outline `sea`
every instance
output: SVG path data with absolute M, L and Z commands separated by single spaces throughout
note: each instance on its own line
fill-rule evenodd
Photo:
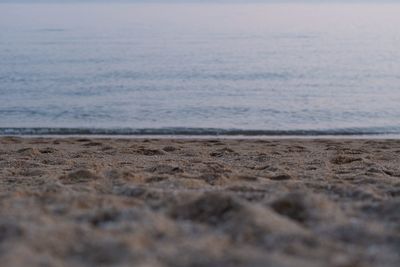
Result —
M 306 136 L 323 135 L 373 135 L 400 134 L 400 4 L 292 3 L 249 4 L 177 3 L 173 4 L 81 3 L 58 4 L 39 3 L 35 4 L 0 4 L 0 135 L 72 135 L 244 135 Z

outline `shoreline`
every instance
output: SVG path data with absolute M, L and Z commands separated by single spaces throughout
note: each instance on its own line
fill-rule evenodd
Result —
M 236 139 L 219 138 L 203 139 L 197 137 L 172 139 L 87 137 L 0 137 L 0 260 L 7 266 L 132 266 L 280 266 L 284 267 L 321 266 L 343 267 L 348 266 L 396 266 L 400 260 L 398 253 L 400 246 L 400 139 L 337 139 L 333 138 L 303 139 Z
M 215 128 L 173 127 L 149 128 L 131 128 L 127 127 L 107 128 L 84 128 L 80 127 L 76 128 L 60 127 L 0 127 L 0 136 L 5 136 L 9 135 L 16 136 L 85 136 L 93 136 L 118 137 L 123 136 L 135 138 L 138 137 L 161 137 L 165 136 L 170 138 L 189 137 L 211 138 L 210 137 L 246 138 L 250 137 L 255 138 L 279 138 L 286 137 L 290 138 L 301 137 L 307 138 L 312 137 L 317 138 L 321 137 L 332 138 L 352 138 L 363 137 L 367 138 L 384 137 L 400 137 L 400 128 L 396 127 L 371 127 L 359 128 L 355 127 L 351 128 L 303 129 L 270 130 L 254 129 L 228 128 Z
M 345 141 L 346 140 L 400 140 L 400 134 L 393 134 L 349 135 L 166 135 L 123 135 L 115 134 L 111 135 L 103 134 L 100 135 L 96 134 L 52 134 L 48 135 L 44 134 L 36 134 L 32 135 L 24 134 L 0 134 L 0 138 L 6 138 L 10 137 L 15 138 L 34 139 L 38 139 L 42 138 L 47 139 L 58 139 L 56 138 L 69 139 L 85 138 L 92 139 L 127 139 L 138 140 L 142 139 L 167 140 L 206 140 L 210 139 L 233 140 L 300 140 L 328 140 L 332 139 Z

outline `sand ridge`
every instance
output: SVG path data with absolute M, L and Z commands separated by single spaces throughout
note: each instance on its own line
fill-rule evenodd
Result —
M 0 262 L 6 266 L 286 266 L 398 266 L 400 262 L 400 140 L 314 140 L 136 139 L 34 138 L 0 137 Z

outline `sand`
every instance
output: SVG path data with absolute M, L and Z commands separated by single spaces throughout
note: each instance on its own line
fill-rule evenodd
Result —
M 367 266 L 400 266 L 400 140 L 213 140 L 34 138 L 0 137 L 0 266 L 160 266 L 283 266 L 333 266 L 344 267 Z

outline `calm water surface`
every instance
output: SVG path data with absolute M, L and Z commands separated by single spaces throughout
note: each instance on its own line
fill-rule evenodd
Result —
M 271 4 L 267 5 L 253 4 L 242 5 L 192 4 L 151 5 L 127 4 L 30 4 L 14 5 L 0 4 L 0 133 L 28 131 L 38 127 L 62 131 L 80 128 L 91 129 L 106 129 L 107 133 L 144 131 L 155 133 L 168 129 L 169 133 L 188 131 L 221 131 L 231 129 L 283 133 L 287 131 L 310 133 L 400 133 L 400 4 L 372 5 L 329 4 L 317 5 Z

